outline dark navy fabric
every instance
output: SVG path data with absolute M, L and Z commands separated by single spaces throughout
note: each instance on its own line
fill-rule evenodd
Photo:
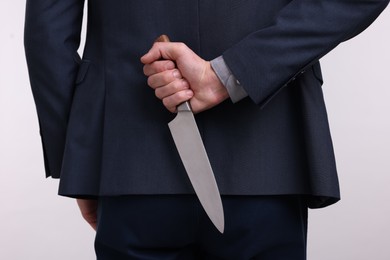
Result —
M 135 196 L 105 197 L 99 199 L 98 227 L 95 242 L 96 255 L 98 260 L 152 259 L 161 260 L 189 260 L 193 259 L 228 260 L 306 260 L 307 222 L 307 207 L 304 199 L 297 196 L 223 196 L 222 200 L 224 205 L 226 221 L 225 233 L 221 235 L 207 217 L 196 197 L 191 195 L 133 195 Z
M 229 67 L 250 96 L 235 104 L 227 100 L 214 108 L 195 116 L 221 192 L 226 195 L 251 195 L 302 194 L 311 195 L 309 207 L 324 207 L 339 200 L 340 194 L 332 143 L 321 86 L 323 81 L 318 60 L 340 43 L 360 33 L 375 19 L 388 4 L 389 0 L 277 0 L 269 1 L 247 0 L 98 0 L 88 1 L 88 16 L 87 37 L 83 58 L 78 57 L 77 50 L 79 43 L 84 0 L 26 0 L 25 47 L 32 89 L 37 110 L 43 149 L 46 175 L 61 179 L 59 194 L 74 197 L 89 197 L 132 194 L 191 194 L 193 191 L 166 124 L 176 116 L 168 112 L 147 85 L 139 59 L 151 46 L 156 37 L 167 33 L 172 41 L 182 41 L 203 58 L 209 60 L 222 55 Z

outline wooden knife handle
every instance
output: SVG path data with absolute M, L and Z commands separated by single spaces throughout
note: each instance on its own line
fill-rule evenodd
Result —
M 154 41 L 157 42 L 170 42 L 170 40 L 168 36 L 164 34 L 160 36 Z

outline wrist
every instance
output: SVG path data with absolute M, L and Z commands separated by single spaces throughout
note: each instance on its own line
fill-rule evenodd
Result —
M 206 73 L 209 75 L 207 75 L 209 87 L 213 95 L 215 104 L 218 104 L 225 100 L 229 98 L 229 94 L 225 86 L 224 86 L 215 72 L 209 61 L 207 61 L 207 68 Z

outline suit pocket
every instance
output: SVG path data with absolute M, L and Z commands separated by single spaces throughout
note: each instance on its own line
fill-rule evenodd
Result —
M 85 78 L 89 68 L 90 64 L 90 60 L 83 59 L 80 64 L 79 67 L 79 69 L 76 78 L 75 84 L 77 85 L 83 82 Z

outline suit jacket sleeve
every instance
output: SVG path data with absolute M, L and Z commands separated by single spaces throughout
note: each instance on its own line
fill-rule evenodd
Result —
M 24 44 L 32 91 L 36 106 L 38 116 L 41 139 L 43 148 L 46 176 L 59 177 L 60 173 L 65 142 L 67 123 L 71 105 L 76 75 L 79 66 L 80 58 L 77 52 L 79 46 L 84 0 L 67 0 L 63 1 L 53 0 L 27 0 L 26 9 Z
M 390 0 L 293 0 L 279 12 L 272 24 L 264 28 L 260 28 L 224 52 L 223 57 L 229 68 L 242 85 L 250 97 L 258 104 L 263 106 L 284 87 L 285 87 L 307 68 L 316 62 L 323 56 L 342 42 L 354 37 L 370 25 L 384 9 Z

